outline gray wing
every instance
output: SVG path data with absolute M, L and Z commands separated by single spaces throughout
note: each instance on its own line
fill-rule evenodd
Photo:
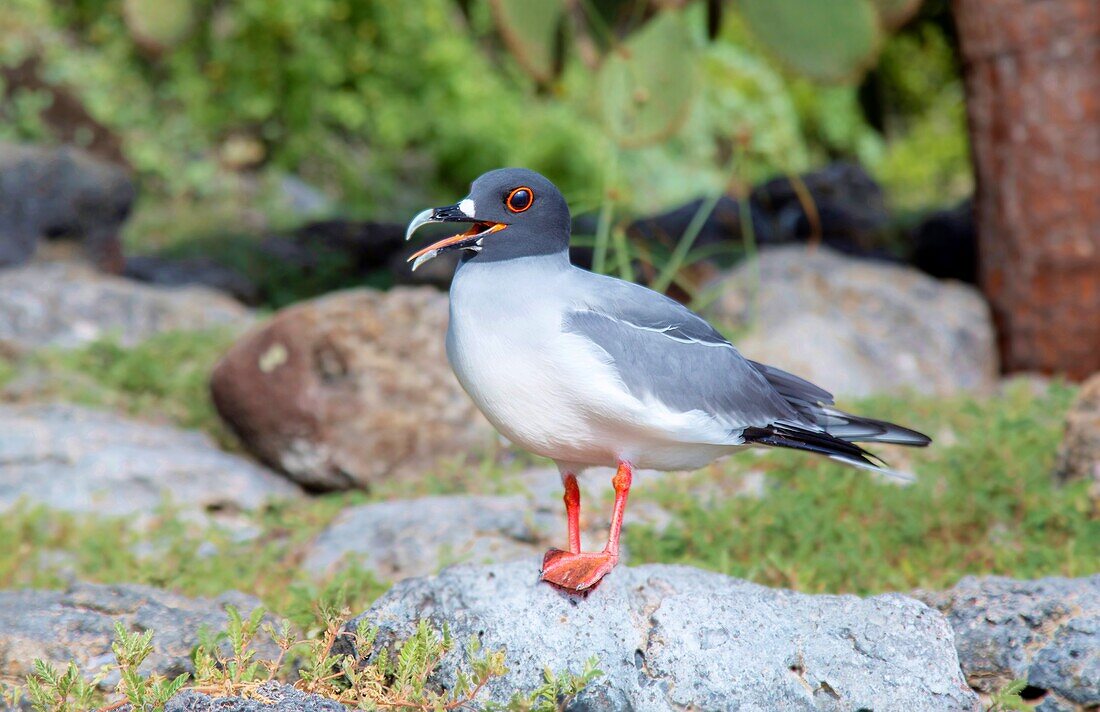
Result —
M 587 339 L 606 352 L 628 391 L 640 399 L 653 398 L 675 412 L 703 411 L 728 430 L 729 443 L 755 444 L 808 451 L 852 465 L 894 474 L 877 458 L 854 443 L 858 442 L 884 442 L 915 446 L 926 446 L 931 440 L 922 434 L 894 424 L 847 414 L 832 407 L 832 395 L 818 386 L 779 369 L 748 360 L 704 320 L 675 301 L 637 285 L 592 274 L 592 298 L 565 313 L 562 328 Z
M 763 426 L 779 421 L 803 422 L 798 413 L 753 365 L 706 321 L 675 301 L 645 288 L 610 278 L 598 278 L 594 298 L 566 312 L 563 321 L 564 330 L 584 337 L 605 351 L 629 392 L 639 399 L 653 398 L 674 412 L 703 411 L 727 427 L 732 438 L 738 437 L 744 428 L 752 425 Z

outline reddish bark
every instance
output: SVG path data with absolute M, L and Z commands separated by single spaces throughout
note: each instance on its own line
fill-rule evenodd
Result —
M 1067 374 L 1078 379 L 1100 369 L 1100 0 L 952 0 L 963 56 L 973 157 L 976 170 L 981 283 L 997 319 L 1005 370 L 1034 370 Z

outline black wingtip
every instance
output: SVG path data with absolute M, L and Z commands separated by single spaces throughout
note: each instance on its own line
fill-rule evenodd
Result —
M 800 450 L 822 455 L 858 466 L 866 466 L 875 469 L 889 470 L 885 461 L 851 442 L 835 437 L 825 432 L 808 430 L 789 425 L 776 423 L 763 427 L 750 426 L 742 432 L 742 438 L 745 443 Z

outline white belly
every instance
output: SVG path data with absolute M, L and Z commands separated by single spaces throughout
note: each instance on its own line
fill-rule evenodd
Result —
M 451 293 L 451 317 L 447 337 L 447 356 L 460 383 L 490 422 L 507 438 L 520 447 L 576 469 L 586 466 L 613 466 L 622 458 L 641 468 L 675 470 L 698 468 L 738 448 L 727 445 L 704 445 L 683 436 L 694 427 L 697 415 L 671 413 L 630 396 L 606 361 L 605 354 L 581 336 L 562 332 L 560 301 L 544 298 L 559 285 L 534 285 L 524 279 L 522 288 L 495 283 L 491 294 L 479 293 L 483 280 L 468 284 L 457 278 Z M 542 298 L 534 298 L 530 290 L 540 290 Z

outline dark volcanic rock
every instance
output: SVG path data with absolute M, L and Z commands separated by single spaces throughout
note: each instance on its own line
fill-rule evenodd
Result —
M 341 259 L 345 261 L 348 269 L 359 273 L 386 267 L 392 255 L 404 246 L 404 225 L 335 219 L 308 223 L 286 236 L 272 236 L 261 243 L 260 249 L 272 256 L 305 269 L 316 269 L 327 260 Z
M 64 146 L 58 148 L 0 143 L 0 267 L 21 264 L 33 256 L 41 239 L 72 239 L 80 242 L 93 263 L 106 271 L 121 272 L 123 265 L 119 228 L 129 215 L 136 191 L 124 169 L 95 158 L 77 148 Z
M 978 700 L 960 673 L 951 630 L 941 614 L 910 598 L 895 593 L 863 599 L 852 596 L 810 595 L 773 589 L 682 566 L 617 567 L 587 598 L 572 597 L 538 581 L 538 561 L 507 564 L 451 567 L 435 577 L 405 580 L 376 602 L 364 617 L 381 628 L 377 642 L 385 646 L 408 637 L 422 617 L 438 626 L 446 622 L 457 642 L 477 638 L 486 650 L 506 648 L 508 673 L 482 690 L 486 700 L 505 702 L 514 692 L 530 690 L 542 682 L 544 670 L 579 672 L 587 659 L 595 655 L 604 674 L 569 708 L 577 710 L 732 710 L 736 709 L 829 710 L 978 710 Z M 431 681 L 445 685 L 454 681 L 462 653 L 458 649 L 446 656 Z
M 633 237 L 658 241 L 673 246 L 686 231 L 704 201 L 700 199 L 688 203 L 664 213 L 636 221 L 629 226 L 628 233 Z M 715 205 L 710 215 L 698 233 L 694 246 L 706 246 L 728 241 L 740 242 L 745 237 L 742 233 L 741 203 L 731 197 L 723 196 Z M 759 210 L 752 210 L 751 214 L 755 240 L 762 245 L 774 242 L 769 221 Z
M 302 692 L 290 686 L 276 682 L 269 682 L 257 688 L 255 698 L 249 699 L 238 697 L 212 697 L 204 693 L 193 691 L 184 691 L 172 699 L 165 707 L 165 712 L 344 712 L 351 709 L 335 701 L 318 696 Z
M 124 272 L 125 277 L 144 282 L 162 286 L 202 285 L 228 294 L 245 304 L 254 305 L 260 303 L 260 290 L 247 276 L 208 257 L 181 258 L 177 259 L 155 255 L 127 257 Z
M 911 233 L 910 240 L 912 246 L 911 261 L 914 266 L 932 276 L 943 279 L 955 279 L 976 285 L 978 277 L 977 235 L 972 201 L 968 200 L 954 209 L 936 212 L 924 218 Z
M 880 246 L 889 224 L 889 215 L 886 209 L 884 191 L 859 164 L 840 162 L 799 176 L 800 183 L 785 176 L 773 179 L 753 189 L 750 197 L 755 207 L 765 215 L 770 225 L 768 240 L 776 243 L 805 242 L 819 230 L 819 236 L 824 243 L 843 252 L 865 255 Z M 808 198 L 812 206 L 808 214 L 804 198 Z
M 966 577 L 950 590 L 942 592 L 915 592 L 915 596 L 943 612 L 951 623 L 962 669 L 970 685 L 981 692 L 992 693 L 1015 679 L 1027 679 L 1032 700 L 1041 700 L 1036 708 L 1042 712 L 1094 710 L 1100 707 L 1100 574 L 1080 579 L 1048 578 L 1032 581 L 1020 581 L 999 577 Z

